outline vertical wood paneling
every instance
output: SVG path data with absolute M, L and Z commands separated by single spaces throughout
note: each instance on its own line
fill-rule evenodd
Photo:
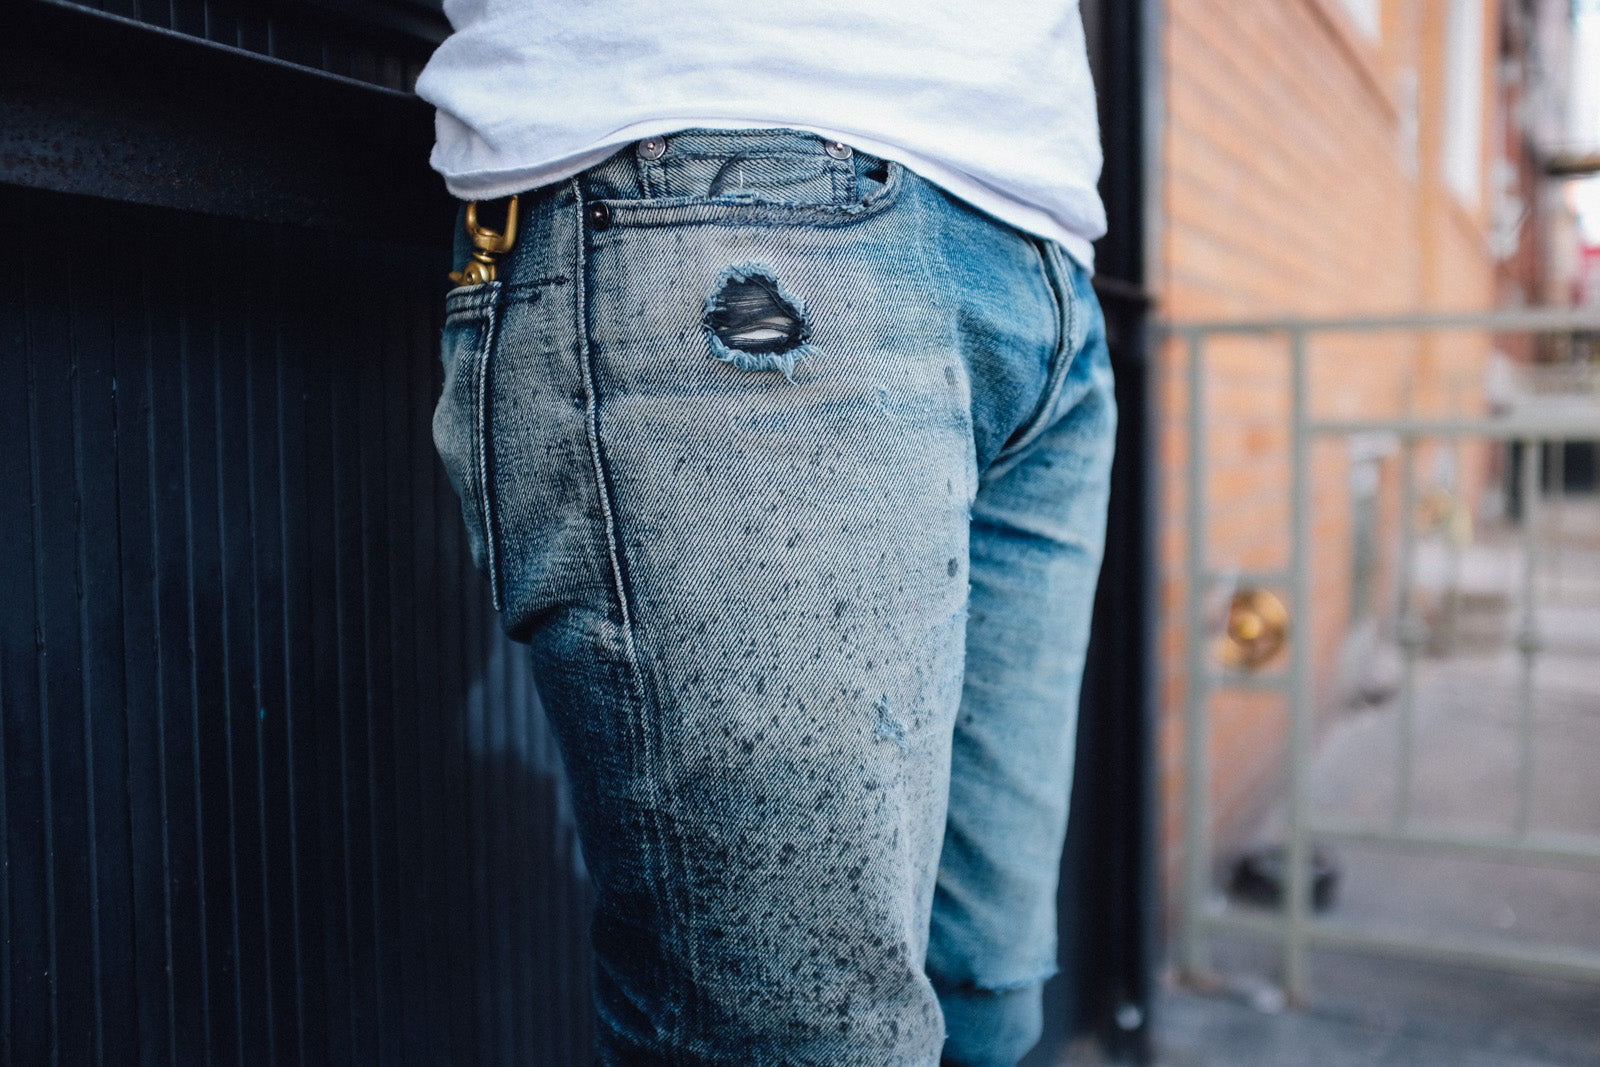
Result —
M 79 507 L 78 564 L 82 579 L 79 617 L 83 656 L 84 742 L 88 780 L 86 806 L 94 962 L 94 1049 L 96 1057 L 106 1057 L 105 1020 L 132 1014 L 134 998 L 130 900 L 127 890 L 129 823 L 127 790 L 123 787 L 128 762 L 125 682 L 120 561 L 116 552 L 104 550 L 118 542 L 118 509 L 93 505 L 116 499 L 118 477 L 114 289 L 114 269 L 102 259 L 87 257 L 74 265 L 73 354 L 75 365 L 75 477 Z M 81 293 L 100 293 L 101 299 L 82 299 Z M 105 206 L 95 205 L 97 217 Z
M 52 1026 L 49 1045 L 52 1057 L 83 1060 L 88 1054 L 81 1023 L 90 1013 L 85 994 L 92 987 L 91 952 L 81 923 L 63 921 L 57 890 L 71 892 L 85 883 L 83 819 L 88 805 L 58 802 L 65 797 L 83 797 L 82 754 L 81 632 L 78 621 L 77 510 L 72 433 L 71 276 L 54 270 L 44 277 L 32 272 L 24 278 L 27 329 L 26 336 L 32 447 L 31 493 L 33 500 L 33 583 L 37 612 L 35 623 L 40 690 L 38 703 L 29 711 L 36 719 L 40 759 L 38 824 L 44 860 L 44 977 L 49 997 L 43 1006 Z M 41 247 L 39 242 L 29 239 L 23 247 Z
M 561 798 L 555 747 L 545 731 L 524 649 L 503 639 L 466 552 L 457 505 L 430 446 L 444 262 L 438 252 L 0 187 L 0 576 L 0 1061 L 45 1062 L 588 1063 L 587 903 Z M 94 250 L 66 267 L 37 253 L 52 246 Z
M 129 260 L 115 274 L 110 294 L 115 326 L 115 346 L 119 544 L 116 556 L 121 575 L 123 645 L 135 654 L 124 656 L 125 700 L 123 715 L 128 740 L 127 777 L 142 790 L 143 803 L 133 802 L 134 789 L 128 789 L 129 895 L 134 962 L 133 989 L 137 1015 L 130 1025 L 138 1031 L 147 1062 L 170 1062 L 171 975 L 166 965 L 167 888 L 165 879 L 166 827 L 164 816 L 163 731 L 140 711 L 161 706 L 158 659 L 153 653 L 160 645 L 155 608 L 156 579 L 153 458 L 152 337 L 148 315 L 151 242 L 135 238 Z
M 28 314 L 23 300 L 10 299 L 0 309 L 0 341 L 8 355 L 0 363 L 0 429 L 7 446 L 0 449 L 0 472 L 9 505 L 0 511 L 0 548 L 7 609 L 0 615 L 0 679 L 4 680 L 5 713 L 0 719 L 5 755 L 5 863 L 0 865 L 4 877 L 6 926 L 0 939 L 5 953 L 4 1059 L 8 1062 L 41 1062 L 50 1052 L 49 940 L 45 930 L 47 857 L 44 841 L 43 786 L 45 759 L 39 732 L 41 694 L 37 588 L 34 420 Z M 5 293 L 25 295 L 26 268 L 21 256 L 0 256 L 0 282 Z M 0 214 L 0 248 L 26 249 L 21 217 Z M 27 1018 L 29 1013 L 45 1016 L 45 1026 Z

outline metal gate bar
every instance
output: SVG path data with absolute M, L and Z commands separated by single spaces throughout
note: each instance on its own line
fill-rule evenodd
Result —
M 1177 323 L 1165 325 L 1165 335 L 1183 342 L 1187 356 L 1187 691 L 1185 701 L 1185 891 L 1178 956 L 1185 971 L 1196 978 L 1208 972 L 1208 934 L 1230 929 L 1280 940 L 1285 991 L 1292 1002 L 1304 1002 L 1308 993 L 1307 950 L 1312 943 L 1408 958 L 1485 966 L 1555 977 L 1600 980 L 1600 953 L 1555 945 L 1530 945 L 1490 939 L 1441 939 L 1312 918 L 1309 908 L 1312 841 L 1335 841 L 1600 872 L 1600 836 L 1536 831 L 1532 825 L 1535 709 L 1534 666 L 1541 645 L 1537 628 L 1541 444 L 1600 438 L 1600 419 L 1587 414 L 1313 419 L 1309 404 L 1310 338 L 1315 335 L 1471 331 L 1488 334 L 1600 332 L 1600 311 L 1530 309 L 1510 312 Z M 1412 821 L 1416 752 L 1415 663 L 1425 636 L 1413 593 L 1414 577 L 1417 444 L 1425 439 L 1458 443 L 1471 439 L 1519 442 L 1523 569 L 1517 647 L 1521 656 L 1518 684 L 1516 799 L 1513 830 L 1508 834 L 1420 829 Z M 1391 434 L 1401 441 L 1401 546 L 1397 637 L 1403 656 L 1394 811 L 1388 827 L 1314 820 L 1308 809 L 1308 782 L 1316 695 L 1312 640 L 1312 449 L 1317 440 L 1375 433 Z M 1288 570 L 1224 575 L 1208 561 L 1205 343 L 1216 336 L 1286 336 L 1290 349 L 1292 542 Z M 1211 780 L 1208 709 L 1212 696 L 1222 688 L 1285 692 L 1288 698 L 1287 884 L 1282 912 L 1274 915 L 1231 910 L 1211 886 Z M 1207 604 L 1213 589 L 1226 580 L 1263 587 L 1286 586 L 1303 624 L 1291 638 L 1288 670 L 1256 675 L 1217 667 L 1210 658 Z

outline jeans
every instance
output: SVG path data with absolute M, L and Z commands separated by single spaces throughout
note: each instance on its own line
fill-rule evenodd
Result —
M 899 166 L 798 131 L 685 132 L 620 153 L 570 181 L 522 195 L 520 234 L 493 281 L 449 293 L 435 440 L 461 501 L 472 547 L 509 634 L 532 645 L 537 683 L 563 751 L 596 903 L 593 931 L 600 1055 L 604 1063 L 856 1065 L 1013 1064 L 1040 1036 L 1042 983 L 1055 969 L 1055 886 L 1067 815 L 1078 693 L 1101 549 L 1115 413 L 1102 322 L 1086 273 L 1052 245 L 996 222 Z

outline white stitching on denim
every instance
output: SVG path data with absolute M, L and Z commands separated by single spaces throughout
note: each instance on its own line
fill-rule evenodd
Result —
M 998 453 L 983 476 L 987 479 L 1002 473 L 1013 465 L 1016 458 L 1044 432 L 1048 425 L 1050 415 L 1062 390 L 1068 371 L 1079 353 L 1069 349 L 1073 342 L 1078 315 L 1082 313 L 1071 287 L 1069 273 L 1060 261 L 1060 253 L 1055 243 L 1029 237 L 1030 243 L 1039 251 L 1042 273 L 1047 286 L 1058 307 L 1058 334 L 1057 343 L 1043 397 L 1037 410 L 1020 437 Z
M 494 302 L 489 301 L 484 308 L 484 323 L 475 359 L 476 395 L 475 430 L 477 438 L 474 443 L 478 481 L 477 491 L 485 546 L 486 565 L 491 591 L 492 606 L 497 613 L 503 611 L 502 578 L 499 572 L 494 515 L 491 508 L 492 487 L 489 481 L 491 474 L 488 468 L 488 437 L 491 427 L 488 407 L 490 362 L 498 328 L 498 313 Z
M 633 619 L 622 569 L 619 533 L 600 447 L 598 423 L 598 383 L 591 360 L 587 326 L 586 250 L 587 228 L 581 219 L 576 227 L 573 272 L 575 315 L 575 340 L 586 393 L 586 426 L 597 495 L 605 528 L 608 555 L 621 621 L 626 667 L 640 706 L 654 703 L 655 688 L 648 685 L 635 647 Z M 652 819 L 655 854 L 663 864 L 671 863 L 679 869 L 655 880 L 663 910 L 663 933 L 669 944 L 674 942 L 693 972 L 699 970 L 692 940 L 676 919 L 683 909 L 672 899 L 675 876 L 684 874 L 688 867 L 675 848 L 669 852 L 668 841 Z M 660 744 L 653 731 L 661 729 L 663 716 L 641 714 L 638 724 L 643 760 L 655 771 L 660 771 Z M 650 775 L 662 808 L 675 818 L 681 817 L 659 775 Z M 575 177 L 570 183 L 578 213 L 583 211 L 582 187 Z M 686 1016 L 694 1009 L 694 992 L 692 988 L 681 1007 Z
M 823 227 L 843 227 L 873 216 L 894 206 L 903 196 L 906 188 L 905 170 L 901 164 L 886 161 L 888 178 L 876 194 L 861 202 L 816 204 L 763 201 L 759 202 L 721 201 L 689 196 L 642 200 L 614 199 L 605 201 L 612 211 L 612 224 L 643 227 L 697 224 L 720 226 L 738 226 L 782 223 Z
M 587 338 L 587 305 L 585 240 L 586 228 L 581 219 L 576 230 L 576 246 L 574 268 L 575 338 L 585 389 L 585 424 L 598 499 L 605 527 L 609 562 L 620 614 L 625 654 L 630 665 L 636 668 L 632 623 L 623 580 L 615 529 L 615 518 L 606 484 L 598 436 L 598 400 Z M 570 182 L 580 213 L 583 205 L 582 189 L 575 179 Z

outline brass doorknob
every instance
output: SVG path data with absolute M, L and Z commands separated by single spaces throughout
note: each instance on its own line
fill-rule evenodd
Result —
M 1268 663 L 1282 648 L 1287 638 L 1289 615 L 1282 601 L 1271 592 L 1263 589 L 1245 589 L 1234 594 L 1230 603 L 1225 632 L 1217 642 L 1216 655 L 1222 664 L 1230 668 L 1253 671 Z

